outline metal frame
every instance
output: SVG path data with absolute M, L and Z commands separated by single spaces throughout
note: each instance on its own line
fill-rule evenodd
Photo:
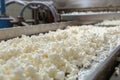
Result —
M 85 79 L 88 80 L 109 80 L 111 76 L 115 70 L 115 67 L 119 65 L 119 62 L 117 62 L 117 57 L 120 56 L 120 45 L 118 46 L 112 51 L 107 59 L 105 59 L 105 61 L 103 63 L 99 64 L 99 66 L 94 70 L 93 74 L 91 74 Z

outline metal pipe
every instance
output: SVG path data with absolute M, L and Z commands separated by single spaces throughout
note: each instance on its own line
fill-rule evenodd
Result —
M 22 25 L 24 26 L 28 26 L 30 25 L 25 22 L 21 22 Z
M 26 2 L 19 0 L 10 0 L 6 2 L 6 6 L 9 6 L 11 4 L 16 3 L 24 6 L 26 3 Z

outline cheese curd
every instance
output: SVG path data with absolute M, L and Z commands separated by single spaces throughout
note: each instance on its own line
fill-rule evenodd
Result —
M 120 20 L 106 20 L 102 22 L 95 25 L 103 25 L 107 26 L 112 25 L 110 26 L 114 25 L 112 26 L 116 25 L 120 25 Z
M 84 68 L 88 68 L 90 67 L 92 62 L 97 61 L 96 57 L 100 51 L 104 51 L 102 55 L 105 57 L 108 57 L 111 50 L 117 46 L 120 45 L 120 26 L 112 27 L 106 28 L 108 27 L 99 27 L 92 25 L 85 25 L 81 26 L 77 26 L 71 27 L 69 26 L 67 29 L 63 30 L 57 30 L 56 32 L 50 31 L 49 33 L 36 35 L 31 36 L 31 37 L 23 35 L 21 38 L 17 38 L 11 39 L 7 41 L 1 41 L 0 46 L 0 80 L 76 80 L 78 79 L 78 75 L 79 69 Z M 108 48 L 109 49 L 105 50 L 104 50 L 107 46 Z

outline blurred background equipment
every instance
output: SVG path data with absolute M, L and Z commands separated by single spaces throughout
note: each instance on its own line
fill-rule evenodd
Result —
M 53 2 L 51 1 L 30 1 L 14 0 L 8 0 L 6 3 L 6 8 L 7 6 L 8 12 L 10 15 L 14 17 L 13 21 L 10 22 L 13 24 L 19 26 L 25 26 L 30 24 L 34 25 L 37 24 L 46 23 L 50 23 L 59 21 L 59 16 L 54 6 L 53 7 Z M 14 13 L 8 10 L 12 10 L 13 10 L 15 9 L 17 14 Z M 15 6 L 17 7 L 12 7 Z
M 1 21 L 6 21 L 3 23 L 7 23 L 8 25 L 6 26 L 12 26 L 10 27 L 17 26 L 22 26 L 33 25 L 42 24 L 51 23 L 67 21 L 79 20 L 83 21 L 88 20 L 95 20 L 99 21 L 103 20 L 118 19 L 120 18 L 119 14 L 120 6 L 120 1 L 118 0 L 114 1 L 114 0 L 79 0 L 73 1 L 75 0 L 5 0 L 1 0 L 1 10 L 2 12 L 1 17 Z M 4 27 L 2 23 L 1 25 L 3 27 Z M 8 17 L 9 15 L 10 17 L 10 18 Z M 4 18 L 3 16 L 4 14 Z

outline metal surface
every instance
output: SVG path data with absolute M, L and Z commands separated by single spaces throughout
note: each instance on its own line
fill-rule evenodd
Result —
M 105 13 L 91 14 L 86 14 L 82 15 L 84 14 L 72 15 L 61 14 L 61 20 L 63 21 L 67 21 L 70 20 L 68 21 L 77 20 L 86 21 L 86 20 L 90 21 L 88 20 L 95 21 L 108 20 L 116 19 L 120 19 L 120 13 L 118 13 L 114 12 L 116 13 Z
M 111 52 L 110 56 L 102 63 L 98 66 L 100 67 L 97 67 L 93 73 L 94 74 L 89 75 L 86 79 L 87 80 L 109 80 L 110 76 L 111 76 L 115 69 L 114 68 L 118 65 L 118 61 L 117 63 L 116 59 L 119 55 L 120 57 L 120 45 L 114 49 L 113 52 Z
M 116 6 L 120 6 L 120 0 L 51 0 L 54 1 L 55 5 L 57 8 L 58 9 L 62 9 L 75 8 L 84 8 L 97 7 L 105 7 Z
M 54 6 L 53 7 L 53 2 L 51 1 L 26 1 L 18 0 L 20 1 L 16 0 L 9 0 L 6 2 L 6 6 L 10 6 L 8 5 L 15 3 L 22 5 L 21 8 L 21 9 L 17 15 L 17 18 L 14 18 L 14 21 L 11 21 L 13 25 L 21 26 L 30 25 L 28 24 L 32 25 L 31 24 L 33 25 L 47 23 L 51 23 L 60 21 L 60 19 L 59 15 L 56 10 Z M 27 19 L 26 18 L 26 17 L 25 13 L 27 13 L 27 15 L 31 18 Z M 29 13 L 26 12 L 29 10 Z M 30 22 L 27 21 L 29 20 Z M 29 15 L 30 14 L 32 15 Z M 32 21 L 34 22 L 31 22 Z
M 92 22 L 94 21 L 83 21 L 85 22 L 81 21 L 71 21 L 73 22 L 70 21 L 68 22 L 63 22 L 48 24 L 43 24 L 31 26 L 22 27 L 18 27 L 8 28 L 0 29 L 0 41 L 3 40 L 7 40 L 8 39 L 17 37 L 23 35 L 21 34 L 27 35 L 38 34 L 44 32 L 42 33 L 47 32 L 51 30 L 63 29 L 67 27 L 67 26 L 74 25 L 87 24 L 96 23 L 96 21 Z
M 105 11 L 103 10 L 107 11 L 110 10 L 117 11 L 115 10 L 120 10 L 120 0 L 9 0 L 5 3 L 8 5 L 12 3 L 15 3 L 23 5 L 27 4 L 20 1 L 29 1 L 27 2 L 32 1 L 54 1 L 54 4 L 58 11 L 60 12 L 64 11 L 66 12 L 81 11 Z M 10 15 L 15 14 L 12 16 L 17 15 L 14 13 L 18 13 L 19 12 L 19 8 L 18 7 L 20 6 L 12 5 L 14 6 L 9 6 L 13 8 L 8 8 L 7 12 L 8 11 L 11 13 L 9 13 Z M 24 16 L 27 17 L 29 18 L 30 14 L 31 16 L 30 12 L 30 10 L 28 14 L 28 12 L 25 12 L 26 15 Z M 13 9 L 17 11 L 18 12 L 10 12 L 12 9 L 13 11 Z
M 26 2 L 24 2 L 20 0 L 10 0 L 6 1 L 6 6 L 8 6 L 14 3 L 16 3 L 24 6 L 25 4 L 26 6 Z
M 52 5 L 52 2 L 46 2 L 46 1 L 44 1 L 42 2 L 42 1 L 32 1 L 25 5 L 22 9 L 19 16 L 18 16 L 23 17 L 23 14 L 26 8 L 28 8 L 31 7 L 32 10 L 36 11 L 37 13 L 36 13 L 34 18 L 37 18 L 35 19 L 36 23 L 38 21 L 38 24 L 40 20 L 39 17 L 41 17 L 46 14 L 45 13 L 46 12 L 45 9 L 47 10 L 47 13 L 46 13 L 48 17 L 52 17 L 53 18 L 53 20 L 51 20 L 51 22 L 56 22 L 59 21 L 59 16 L 54 6 Z M 44 13 L 40 13 L 40 10 L 43 10 L 44 9 Z M 37 16 L 41 14 L 43 14 L 42 16 Z M 47 18 L 46 23 L 47 23 L 47 20 L 50 20 Z M 50 16 L 48 16 L 48 14 L 51 14 Z M 44 21 L 45 17 L 43 18 Z M 44 8 L 46 8 L 44 9 Z M 31 6 L 32 6 L 32 7 Z M 49 22 L 50 22 L 50 21 Z

